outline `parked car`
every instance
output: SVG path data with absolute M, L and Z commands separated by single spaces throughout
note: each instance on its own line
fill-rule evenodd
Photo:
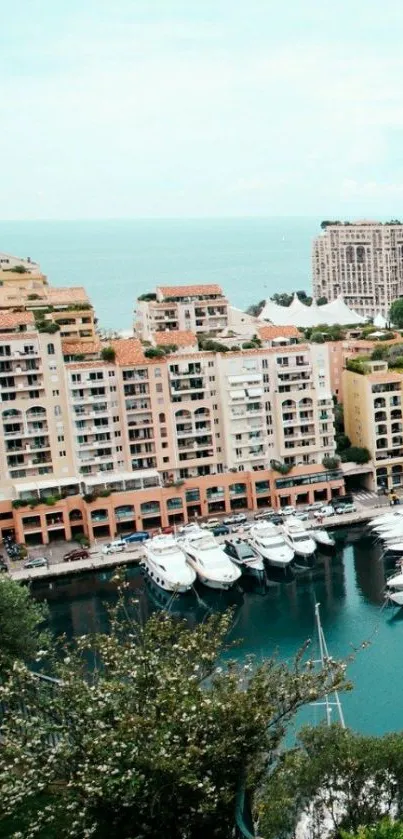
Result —
M 295 518 L 301 520 L 301 521 L 305 521 L 309 520 L 309 513 L 305 511 L 297 511 L 294 515 Z
M 213 529 L 221 524 L 220 520 L 217 518 L 211 518 L 206 521 L 208 522 L 204 522 L 201 526 L 209 529 Z
M 333 516 L 335 512 L 333 506 L 329 505 L 324 505 L 319 509 L 314 512 L 314 516 L 317 518 L 328 517 Z
M 282 515 L 274 513 L 270 518 L 270 522 L 276 525 L 280 525 L 283 524 L 283 519 Z
M 123 540 L 125 544 L 132 543 L 141 542 L 145 541 L 150 538 L 150 534 L 145 531 L 138 531 L 132 533 L 127 536 L 123 537 Z
M 289 505 L 282 507 L 281 510 L 282 515 L 288 516 L 289 515 L 294 515 L 295 511 L 295 507 L 292 505 Z
M 28 568 L 47 567 L 48 565 L 48 561 L 46 557 L 42 556 L 38 557 L 34 557 L 29 559 L 25 562 L 23 566 L 24 568 Z
M 267 519 L 271 517 L 273 515 L 272 510 L 267 510 L 265 511 L 259 512 L 254 515 L 254 519 L 256 520 Z
M 105 555 L 125 551 L 126 547 L 126 542 L 123 540 L 115 540 L 115 541 L 108 543 L 102 547 L 102 553 Z
M 84 548 L 76 548 L 78 549 L 73 549 L 67 553 L 63 557 L 63 561 L 65 562 L 83 559 L 87 559 L 89 556 L 89 551 Z
M 173 526 L 169 526 L 162 528 L 162 534 L 171 535 L 169 534 L 174 534 L 175 530 Z
M 224 524 L 220 524 L 213 528 L 212 527 L 212 532 L 214 536 L 228 535 L 231 531 L 230 527 Z
M 354 504 L 350 502 L 344 504 L 340 503 L 341 504 L 336 505 L 334 509 L 336 514 L 339 514 L 352 513 L 356 511 L 356 508 Z
M 240 514 L 235 514 L 233 517 L 233 522 L 239 524 L 241 524 L 247 522 L 247 517 L 245 513 L 238 513 Z
M 236 523 L 237 521 L 237 516 L 235 515 L 230 515 L 232 516 L 228 516 L 223 519 L 223 524 L 227 525 L 231 525 Z

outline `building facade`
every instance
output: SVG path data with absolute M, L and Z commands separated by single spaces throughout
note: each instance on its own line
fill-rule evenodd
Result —
M 390 489 L 403 485 L 403 431 L 402 414 L 403 374 L 388 369 L 385 361 L 367 363 L 363 368 L 364 372 L 360 373 L 349 370 L 343 371 L 344 412 L 345 430 L 353 445 L 367 448 L 370 452 L 373 465 L 372 484 L 369 489 L 385 488 Z
M 142 340 L 150 340 L 153 333 L 167 331 L 191 331 L 196 334 L 203 334 L 218 335 L 228 327 L 228 301 L 219 285 L 212 284 L 200 285 L 164 287 L 157 287 L 156 292 L 148 295 L 142 295 L 137 301 L 134 327 L 136 335 Z
M 313 292 L 315 299 L 326 297 L 328 301 L 334 300 L 341 295 L 347 305 L 364 317 L 373 317 L 379 313 L 388 318 L 391 303 L 403 293 L 403 223 L 381 223 L 364 221 L 351 223 L 329 223 L 322 234 L 314 239 L 312 257 Z

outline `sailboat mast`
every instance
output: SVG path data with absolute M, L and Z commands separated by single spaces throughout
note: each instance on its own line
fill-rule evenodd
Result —
M 320 604 L 315 602 L 315 617 L 318 634 L 319 643 L 320 659 L 321 666 L 323 668 L 330 658 L 325 637 L 320 618 Z M 340 723 L 342 728 L 346 728 L 342 707 L 339 696 L 338 691 L 334 689 L 333 693 L 335 702 L 330 702 L 328 694 L 325 694 L 326 720 L 329 727 L 331 724 L 331 716 L 332 706 L 335 705 L 337 709 Z

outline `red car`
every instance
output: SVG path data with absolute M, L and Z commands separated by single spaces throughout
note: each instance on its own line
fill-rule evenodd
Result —
M 85 559 L 89 557 L 89 550 L 82 548 L 83 549 L 74 549 L 64 555 L 63 560 L 65 562 L 73 561 L 76 560 Z

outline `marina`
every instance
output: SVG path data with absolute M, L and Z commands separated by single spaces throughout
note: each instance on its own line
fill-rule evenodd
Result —
M 309 638 L 315 639 L 314 604 L 320 602 L 322 627 L 332 657 L 349 658 L 348 675 L 354 686 L 353 690 L 341 696 L 346 724 L 364 733 L 378 734 L 401 729 L 401 683 L 399 675 L 401 667 L 403 639 L 403 609 L 384 608 L 386 578 L 397 571 L 394 555 L 385 555 L 381 543 L 372 535 L 368 527 L 355 527 L 330 529 L 336 543 L 334 551 L 317 551 L 305 566 L 299 564 L 292 573 L 276 568 L 267 571 L 267 586 L 260 585 L 259 580 L 245 574 L 229 591 L 212 590 L 198 581 L 190 591 L 177 597 L 164 591 L 147 578 L 137 564 L 128 565 L 126 599 L 132 614 L 143 619 L 157 610 L 167 609 L 192 624 L 202 620 L 211 611 L 221 611 L 229 607 L 235 609 L 231 639 L 239 643 L 228 655 L 241 658 L 253 653 L 259 659 L 276 654 L 288 661 Z M 51 628 L 57 633 L 66 633 L 69 638 L 90 631 L 106 630 L 107 624 L 107 609 L 117 598 L 113 567 L 100 570 L 88 570 L 51 580 L 39 579 L 32 582 L 32 591 L 37 598 L 49 600 Z M 323 709 L 314 707 L 303 712 L 302 719 L 317 722 L 323 718 Z M 312 642 L 312 658 L 319 658 L 318 646 Z

